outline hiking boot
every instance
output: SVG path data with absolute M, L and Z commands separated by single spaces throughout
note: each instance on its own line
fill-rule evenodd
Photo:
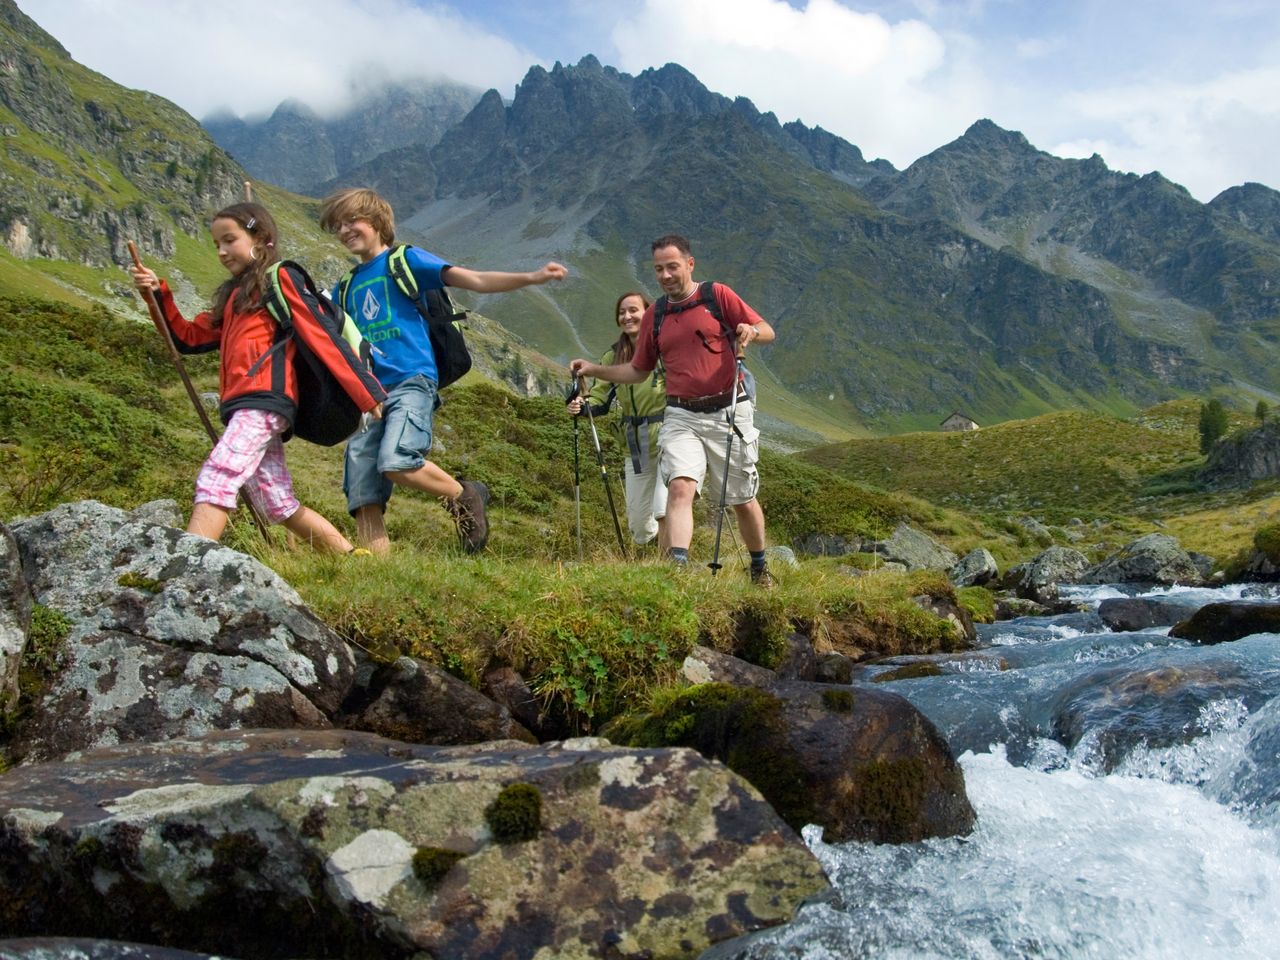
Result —
M 752 567 L 750 570 L 750 579 L 752 584 L 766 589 L 775 587 L 778 584 L 769 571 L 767 564 L 758 568 Z
M 486 505 L 491 497 L 485 483 L 461 480 L 462 492 L 457 498 L 444 500 L 444 505 L 453 518 L 457 526 L 461 546 L 468 553 L 476 553 L 483 549 L 487 542 L 489 531 L 486 513 Z

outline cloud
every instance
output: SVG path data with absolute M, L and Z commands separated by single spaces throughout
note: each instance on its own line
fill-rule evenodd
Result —
M 23 0 L 23 10 L 67 48 L 73 58 L 123 84 L 160 93 L 199 118 L 224 105 L 239 114 L 270 111 L 283 99 L 296 98 L 322 111 L 339 108 L 350 99 L 352 84 L 366 77 L 444 76 L 483 88 L 497 86 L 507 96 L 537 57 L 517 44 L 488 32 L 442 4 L 423 9 L 406 0 L 128 0 Z
M 870 156 L 883 156 L 901 167 L 939 145 L 940 129 L 956 136 L 981 115 L 985 80 L 958 52 L 964 47 L 963 38 L 947 38 L 919 19 L 905 19 L 893 24 L 878 14 L 857 12 L 833 0 L 811 0 L 800 9 L 780 0 L 646 0 L 639 12 L 617 24 L 611 37 L 620 54 L 619 68 L 632 73 L 674 61 L 686 67 L 711 89 L 729 96 L 744 95 L 785 122 L 796 119 L 831 130 L 858 145 Z
M 1206 202 L 1227 187 L 1249 181 L 1275 184 L 1275 157 L 1280 150 L 1280 102 L 1273 93 L 1280 89 L 1280 66 L 1227 72 L 1199 83 L 1154 82 L 1099 89 L 1067 96 L 1063 105 L 1089 128 L 1104 130 L 1103 136 L 1059 143 L 1049 150 L 1061 156 L 1083 156 L 1097 151 L 1114 168 L 1141 173 L 1158 170 L 1168 178 L 1187 187 L 1196 198 Z

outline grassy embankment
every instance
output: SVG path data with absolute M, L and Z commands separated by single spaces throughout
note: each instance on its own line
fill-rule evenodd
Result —
M 584 562 L 577 562 L 572 423 L 556 398 L 523 398 L 490 384 L 451 387 L 437 421 L 437 461 L 453 472 L 485 480 L 493 491 L 491 546 L 480 558 L 465 557 L 456 546 L 452 525 L 438 503 L 419 496 L 397 495 L 387 520 L 398 549 L 388 558 L 331 558 L 289 549 L 279 530 L 264 544 L 246 519 L 234 519 L 225 542 L 259 557 L 289 580 L 322 618 L 381 657 L 413 652 L 475 682 L 490 664 L 509 663 L 527 672 L 540 695 L 582 729 L 592 729 L 648 688 L 671 680 L 692 643 L 706 643 L 771 663 L 794 628 L 806 629 L 822 647 L 894 653 L 933 650 L 955 642 L 944 623 L 911 603 L 911 596 L 951 591 L 939 575 L 848 577 L 834 560 L 806 560 L 799 571 L 780 571 L 781 589 L 767 593 L 750 588 L 731 525 L 724 533 L 725 570 L 714 580 L 702 565 L 678 575 L 650 552 L 639 561 L 620 561 L 603 486 L 586 429 L 578 438 Z M 91 498 L 126 508 L 163 496 L 189 509 L 192 481 L 209 446 L 151 324 L 118 319 L 100 306 L 85 310 L 45 300 L 0 297 L 0 458 L 0 517 L 37 513 L 64 501 Z M 959 513 L 907 496 L 872 491 L 793 458 L 766 454 L 764 499 L 773 543 L 813 532 L 882 537 L 904 518 L 959 547 L 980 542 L 1016 541 Z M 341 494 L 341 450 L 294 442 L 287 450 L 300 499 L 352 531 Z M 201 392 L 216 389 L 216 357 L 186 360 Z M 713 535 L 709 512 L 701 509 L 693 549 L 696 560 L 709 560 Z M 612 479 L 617 477 L 621 452 L 610 431 L 601 429 Z
M 938 575 L 849 577 L 838 569 L 844 560 L 805 559 L 798 570 L 782 570 L 780 590 L 751 590 L 731 526 L 724 537 L 726 569 L 714 580 L 701 565 L 677 575 L 650 552 L 637 561 L 620 562 L 598 468 L 585 428 L 578 441 L 584 562 L 576 561 L 573 430 L 557 398 L 523 398 L 478 381 L 450 390 L 437 420 L 436 459 L 448 470 L 487 481 L 493 493 L 491 549 L 476 559 L 460 554 L 447 516 L 438 504 L 417 495 L 396 495 L 387 518 L 397 549 L 389 558 L 335 558 L 290 550 L 278 530 L 266 545 L 246 520 L 234 521 L 226 542 L 260 557 L 292 583 L 322 618 L 379 656 L 414 653 L 476 683 L 490 665 L 506 662 L 526 672 L 547 703 L 584 729 L 593 729 L 650 688 L 671 681 L 689 646 L 701 642 L 771 663 L 795 627 L 811 632 L 821 647 L 892 654 L 936 649 L 952 642 L 941 622 L 909 602 L 913 594 L 950 591 Z M 1042 546 L 1009 518 L 1021 511 L 1052 521 L 1105 519 L 1096 536 L 1118 538 L 1164 523 L 1188 545 L 1221 556 L 1243 544 L 1274 501 L 1264 490 L 1215 497 L 1192 489 L 1188 471 L 1195 462 L 1195 404 L 1160 407 L 1134 422 L 1083 414 L 1059 414 L 964 435 L 921 434 L 824 448 L 810 455 L 853 478 L 844 479 L 805 459 L 765 453 L 763 501 L 775 543 L 816 532 L 878 538 L 906 519 L 959 551 L 984 544 L 1006 565 Z M 209 446 L 151 325 L 43 300 L 0 298 L 0 458 L 0 515 L 8 518 L 88 497 L 127 508 L 158 497 L 172 497 L 187 510 L 193 478 Z M 290 443 L 289 459 L 300 498 L 351 531 L 341 492 L 341 449 Z M 216 357 L 187 360 L 200 390 L 216 388 Z M 692 554 L 708 560 L 713 533 L 709 511 L 701 509 Z M 618 471 L 619 449 L 608 429 L 602 431 L 612 477 Z

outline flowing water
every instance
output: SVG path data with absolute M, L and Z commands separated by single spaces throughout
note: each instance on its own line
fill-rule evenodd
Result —
M 823 843 L 820 828 L 806 827 L 805 839 L 827 868 L 834 892 L 822 901 L 805 906 L 790 925 L 767 932 L 730 955 L 743 958 L 1215 958 L 1277 958 L 1280 946 L 1280 635 L 1265 634 L 1204 648 L 1168 638 L 1168 628 L 1113 634 L 1092 612 L 1044 618 L 1025 618 L 980 628 L 981 650 L 934 659 L 944 675 L 887 683 L 934 720 L 959 757 L 978 822 L 971 836 L 898 846 Z M 1220 599 L 1267 598 L 1268 587 L 1162 591 L 1143 594 L 1196 605 Z M 1119 587 L 1077 588 L 1074 596 L 1095 610 L 1100 599 L 1125 595 Z

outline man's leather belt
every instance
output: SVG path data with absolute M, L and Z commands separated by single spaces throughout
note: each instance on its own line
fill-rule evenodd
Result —
M 667 404 L 692 412 L 701 413 L 715 412 L 727 408 L 733 403 L 734 395 L 731 390 L 720 394 L 691 398 L 667 397 Z M 739 394 L 738 399 L 740 403 L 748 398 L 743 394 Z

